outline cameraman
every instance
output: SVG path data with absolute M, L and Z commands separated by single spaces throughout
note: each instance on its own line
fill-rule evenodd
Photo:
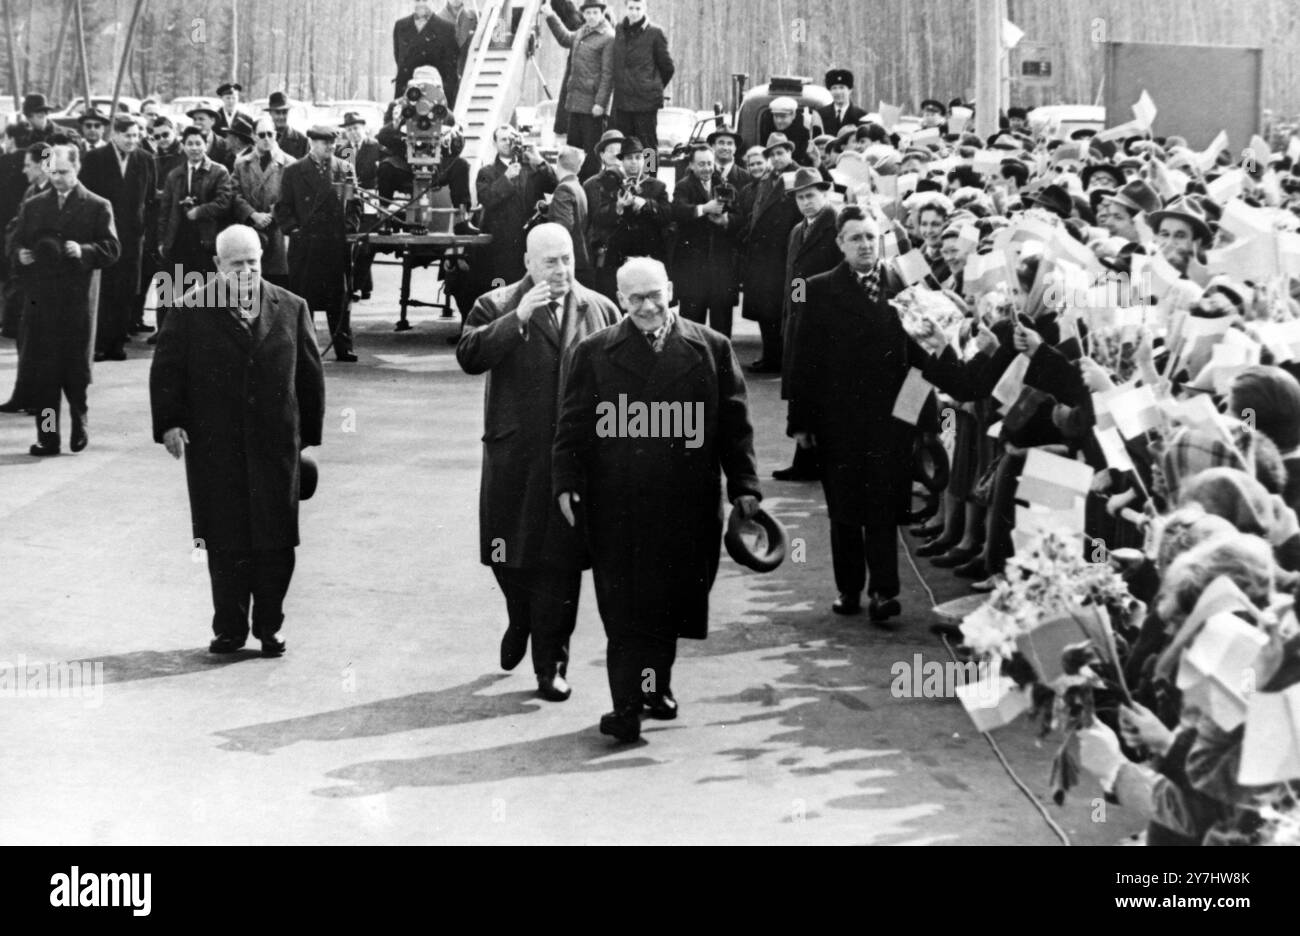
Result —
M 615 206 L 617 220 L 611 240 L 606 262 L 616 271 L 628 257 L 649 256 L 664 263 L 667 256 L 667 230 L 673 218 L 665 184 L 646 172 L 645 146 L 636 137 L 628 137 L 623 140 L 620 150 L 624 178 Z
M 674 190 L 670 217 L 677 223 L 677 240 L 674 254 L 672 278 L 683 318 L 702 324 L 706 323 L 724 336 L 730 337 L 733 309 L 738 299 L 737 268 L 738 240 L 741 223 L 737 208 L 735 187 L 722 181 L 715 169 L 714 154 L 707 145 L 697 144 L 690 153 L 689 173 Z
M 476 179 L 477 199 L 483 210 L 480 229 L 494 239 L 487 249 L 487 262 L 479 265 L 481 294 L 493 288 L 521 280 L 524 275 L 524 225 L 531 216 L 538 201 L 555 190 L 557 183 L 555 172 L 532 145 L 525 146 L 521 137 L 513 127 L 501 126 L 493 134 L 498 156 L 491 164 L 480 169 Z

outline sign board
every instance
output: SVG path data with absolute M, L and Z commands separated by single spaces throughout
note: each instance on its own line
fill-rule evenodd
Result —
M 1048 87 L 1057 84 L 1060 60 L 1059 47 L 1056 43 L 1021 41 L 1012 52 L 1014 62 L 1010 75 L 1023 87 Z

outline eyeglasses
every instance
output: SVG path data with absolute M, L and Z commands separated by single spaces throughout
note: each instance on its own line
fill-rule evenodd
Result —
M 272 138 L 277 135 L 273 132 L 260 132 L 256 134 L 258 138 Z
M 155 134 L 150 137 L 153 141 L 165 141 L 172 138 L 172 134 L 168 131 L 163 133 Z

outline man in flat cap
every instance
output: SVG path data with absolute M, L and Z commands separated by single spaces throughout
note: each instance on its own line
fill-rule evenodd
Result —
M 309 130 L 310 152 L 283 170 L 280 197 L 275 205 L 273 214 L 281 230 L 290 237 L 288 264 L 291 290 L 306 299 L 312 312 L 325 309 L 336 361 L 355 363 L 350 326 L 350 296 L 347 289 L 347 276 L 350 266 L 349 246 L 346 239 L 349 223 L 355 224 L 359 207 L 353 198 L 344 204 L 339 186 L 355 191 L 357 180 L 352 164 L 333 155 L 337 132 L 331 127 L 316 125 Z
M 119 261 L 101 273 L 95 361 L 121 361 L 126 359 L 125 348 L 141 288 L 141 263 L 146 232 L 156 223 L 158 185 L 155 160 L 140 150 L 140 128 L 133 118 L 123 115 L 115 118 L 111 144 L 91 151 L 84 157 L 81 179 L 86 188 L 110 202 L 121 247 Z
M 793 161 L 798 165 L 811 166 L 811 159 L 808 150 L 813 134 L 799 110 L 798 103 L 793 97 L 780 96 L 773 99 L 768 106 L 768 113 L 761 115 L 759 123 L 759 140 L 766 140 L 774 133 L 783 135 L 790 143 L 793 148 Z
M 231 124 L 236 114 L 242 112 L 239 106 L 242 86 L 234 82 L 226 82 L 217 87 L 217 95 L 222 103 L 218 110 L 214 125 L 214 131 L 219 134 L 227 131 Z
M 824 132 L 833 136 L 844 126 L 855 126 L 868 113 L 849 99 L 855 83 L 853 73 L 845 69 L 831 69 L 825 74 L 826 87 L 831 91 L 832 103 L 817 110 Z

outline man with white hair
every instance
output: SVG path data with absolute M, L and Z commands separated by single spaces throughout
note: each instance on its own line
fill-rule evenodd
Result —
M 283 602 L 295 565 L 294 548 L 299 544 L 298 507 L 302 471 L 301 449 L 321 444 L 325 404 L 323 372 L 311 312 L 303 299 L 260 278 L 261 244 L 252 226 L 232 225 L 216 236 L 216 271 L 175 306 L 160 329 L 150 375 L 153 435 L 175 459 L 185 458 L 194 547 L 206 549 L 214 605 L 212 653 L 228 654 L 244 647 L 250 628 L 266 656 L 281 656 L 286 646 L 277 636 L 283 620 Z
M 672 288 L 663 263 L 650 257 L 628 259 L 617 274 L 619 300 L 627 317 L 579 344 L 569 369 L 554 447 L 552 491 L 566 522 L 584 536 L 590 552 L 599 609 L 608 638 L 607 669 L 614 710 L 600 719 L 600 731 L 626 743 L 639 739 L 641 716 L 673 720 L 679 711 L 671 686 L 677 638 L 705 639 L 708 631 L 708 597 L 718 569 L 723 526 L 722 473 L 726 473 L 727 499 L 744 520 L 753 517 L 761 500 L 744 377 L 727 337 L 671 312 Z M 610 413 L 650 412 L 650 428 L 643 417 L 613 419 Z
M 571 691 L 566 680 L 570 636 L 575 625 L 582 570 L 590 563 L 579 536 L 561 517 L 551 493 L 551 452 L 563 382 L 573 347 L 581 340 L 618 320 L 613 302 L 575 282 L 575 251 L 569 232 L 556 223 L 542 223 L 527 233 L 523 279 L 483 294 L 472 308 L 456 351 L 457 361 L 468 374 L 486 374 L 483 461 L 479 505 L 481 562 L 491 568 L 504 595 L 510 622 L 500 645 L 500 666 L 510 671 L 523 659 L 531 639 L 533 665 L 542 699 L 564 701 Z

